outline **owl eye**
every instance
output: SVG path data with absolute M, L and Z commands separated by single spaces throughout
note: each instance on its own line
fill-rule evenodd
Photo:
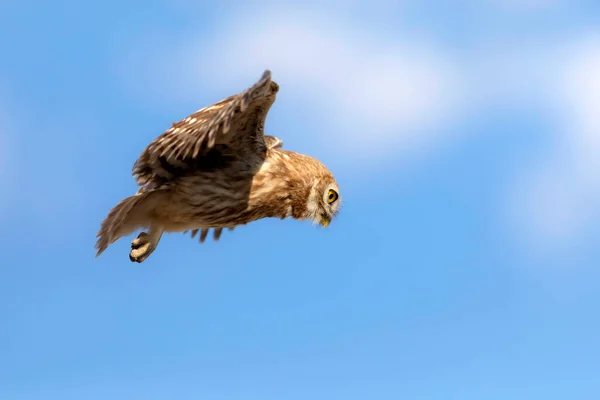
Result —
M 335 202 L 338 198 L 338 193 L 334 190 L 330 189 L 328 193 L 328 203 L 331 204 Z

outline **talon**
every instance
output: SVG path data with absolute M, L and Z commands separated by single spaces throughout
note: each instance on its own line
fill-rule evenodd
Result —
M 131 249 L 129 256 L 131 262 L 136 262 L 141 263 L 152 253 L 154 249 L 150 240 L 150 236 L 145 232 L 141 232 L 136 239 L 131 242 Z
M 145 232 L 141 232 L 136 239 L 134 239 L 131 243 L 131 248 L 133 249 L 137 249 L 146 244 L 149 242 L 149 235 Z

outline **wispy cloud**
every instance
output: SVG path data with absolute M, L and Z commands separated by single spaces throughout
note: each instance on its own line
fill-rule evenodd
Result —
M 391 40 L 368 31 L 358 31 L 333 16 L 322 13 L 288 9 L 235 17 L 214 33 L 217 40 L 195 40 L 190 37 L 178 38 L 179 48 L 167 56 L 168 66 L 156 70 L 156 76 L 172 76 L 168 83 L 171 95 L 186 99 L 198 98 L 201 88 L 209 85 L 234 92 L 246 87 L 266 68 L 270 68 L 283 88 L 278 107 L 294 107 L 289 114 L 310 117 L 303 119 L 310 139 L 320 141 L 345 159 L 370 158 L 395 154 L 400 147 L 426 143 L 445 130 L 440 129 L 459 114 L 464 95 L 460 72 L 442 49 L 424 38 L 412 37 L 404 41 Z M 136 86 L 145 90 L 153 85 L 147 82 Z M 157 86 L 157 91 L 164 94 L 165 90 Z M 143 61 L 145 65 L 157 63 Z
M 555 76 L 554 85 L 551 86 L 554 101 L 561 113 L 556 119 L 559 124 L 555 151 L 532 167 L 518 182 L 515 199 L 522 207 L 517 210 L 520 217 L 529 215 L 522 227 L 528 234 L 532 234 L 544 246 L 556 247 L 562 243 L 569 243 L 577 238 L 582 231 L 593 226 L 600 216 L 600 157 L 600 119 L 600 74 L 600 35 L 590 35 L 570 44 L 565 50 L 555 54 L 561 60 L 555 64 L 560 66 Z M 547 60 L 541 59 L 540 70 Z
M 538 164 L 523 165 L 530 169 L 515 177 L 510 202 L 521 226 L 543 240 L 555 238 L 565 241 L 581 230 L 593 212 L 600 189 L 597 158 L 600 140 L 599 114 L 600 84 L 596 71 L 600 70 L 599 40 L 593 38 L 576 45 L 576 36 L 544 41 L 534 37 L 529 40 L 487 43 L 484 39 L 482 46 L 460 55 L 440 46 L 429 36 L 395 32 L 393 37 L 375 28 L 368 30 L 356 28 L 348 18 L 323 9 L 307 7 L 301 9 L 272 7 L 270 12 L 245 10 L 243 15 L 231 15 L 229 20 L 222 22 L 211 37 L 201 37 L 190 32 L 154 36 L 131 52 L 130 63 L 123 68 L 126 83 L 141 97 L 198 104 L 199 94 L 209 89 L 228 95 L 246 87 L 266 68 L 272 69 L 275 78 L 283 87 L 277 107 L 302 121 L 308 141 L 317 140 L 351 165 L 361 160 L 384 165 L 387 156 L 412 153 L 420 146 L 434 144 L 447 139 L 453 123 L 486 109 L 501 108 L 532 110 L 564 124 L 560 133 L 550 132 L 547 138 L 559 136 L 559 144 L 554 153 Z M 554 8 L 562 5 L 562 1 L 490 2 L 489 6 L 520 12 Z M 140 76 L 141 65 L 155 67 Z M 169 46 L 157 45 L 157 36 Z

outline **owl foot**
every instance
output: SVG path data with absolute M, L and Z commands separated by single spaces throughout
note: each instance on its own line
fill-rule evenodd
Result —
M 145 232 L 141 232 L 136 239 L 131 242 L 131 249 L 129 257 L 132 262 L 136 262 L 141 263 L 155 250 L 156 246 L 152 241 L 150 235 Z

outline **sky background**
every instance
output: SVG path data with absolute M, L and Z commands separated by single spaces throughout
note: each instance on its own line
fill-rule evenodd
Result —
M 258 399 L 262 400 L 353 399 L 596 399 L 600 397 L 600 34 L 600 2 L 559 0 L 371 1 L 240 2 L 154 1 L 52 1 L 0 1 L 0 368 L 0 399 Z M 164 236 L 158 249 L 141 265 L 128 261 L 130 236 L 115 243 L 95 260 L 95 234 L 111 206 L 137 190 L 130 169 L 144 147 L 179 118 L 250 86 L 268 67 L 281 88 L 266 124 L 266 132 L 283 138 L 286 148 L 320 158 L 336 175 L 344 202 L 341 214 L 326 230 L 293 220 L 263 220 L 223 234 L 221 241 L 202 244 L 178 233 Z

